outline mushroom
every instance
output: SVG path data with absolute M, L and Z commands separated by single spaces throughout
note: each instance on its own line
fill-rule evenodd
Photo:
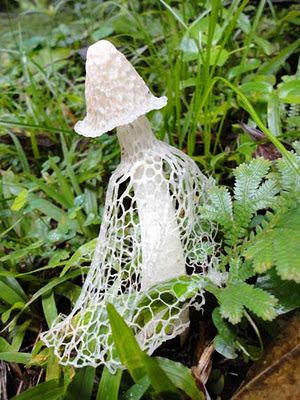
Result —
M 213 225 L 204 229 L 198 210 L 205 200 L 205 194 L 212 183 L 200 171 L 194 161 L 181 151 L 155 138 L 148 120 L 145 115 L 149 111 L 162 108 L 167 102 L 166 97 L 157 98 L 152 95 L 145 83 L 125 57 L 108 41 L 102 40 L 89 47 L 87 55 L 85 92 L 87 111 L 86 118 L 75 125 L 75 131 L 83 136 L 96 137 L 116 127 L 121 149 L 121 162 L 112 175 L 108 185 L 104 213 L 94 256 L 79 298 L 69 316 L 60 315 L 49 330 L 41 335 L 46 345 L 53 348 L 61 364 L 79 366 L 104 364 L 113 372 L 121 366 L 114 349 L 106 308 L 107 301 L 113 303 L 135 333 L 141 347 L 150 354 L 163 342 L 185 331 L 189 324 L 188 308 L 193 299 L 185 302 L 172 291 L 172 300 L 162 292 L 157 291 L 155 301 L 150 294 L 153 286 L 186 274 L 186 270 L 205 273 L 214 263 L 213 251 L 215 246 Z

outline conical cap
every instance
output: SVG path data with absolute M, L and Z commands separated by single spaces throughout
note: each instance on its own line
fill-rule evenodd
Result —
M 74 128 L 76 132 L 82 135 L 92 137 L 98 136 L 119 126 L 125 125 L 132 122 L 140 116 L 152 110 L 161 108 L 165 106 L 167 102 L 167 97 L 158 98 L 153 96 L 146 84 L 123 54 L 118 51 L 111 43 L 105 40 L 101 40 L 92 45 L 88 48 L 86 66 L 86 72 L 85 93 L 87 112 L 86 117 L 81 121 L 77 122 Z

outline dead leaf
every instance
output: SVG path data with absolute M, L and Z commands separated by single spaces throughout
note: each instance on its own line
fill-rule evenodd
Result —
M 191 368 L 193 376 L 196 378 L 197 382 L 201 384 L 201 385 L 205 385 L 209 377 L 211 371 L 212 365 L 211 358 L 214 351 L 214 347 L 212 343 L 210 345 L 206 347 L 201 356 L 197 365 Z
M 300 399 L 300 342 L 300 317 L 298 314 L 290 321 L 288 325 L 266 352 L 265 356 L 251 367 L 246 379 L 246 382 L 231 399 L 233 400 L 268 400 L 272 399 L 281 400 L 295 400 Z
M 251 138 L 252 140 L 256 141 L 265 140 L 266 138 L 263 132 L 244 123 L 245 122 L 240 121 L 238 124 L 243 131 L 244 133 L 248 134 Z
M 271 160 L 275 160 L 282 157 L 281 153 L 279 152 L 275 146 L 271 143 L 267 143 L 263 144 L 259 144 L 256 149 L 254 153 L 254 157 L 256 158 L 259 157 L 263 157 L 264 159 Z

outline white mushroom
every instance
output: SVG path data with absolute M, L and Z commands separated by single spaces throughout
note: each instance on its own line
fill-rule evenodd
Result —
M 165 106 L 167 102 L 167 97 L 156 98 L 152 95 L 145 83 L 133 67 L 127 60 L 124 55 L 117 50 L 109 41 L 101 40 L 90 46 L 87 51 L 86 72 L 85 93 L 87 114 L 83 121 L 79 121 L 74 128 L 76 132 L 84 136 L 93 137 L 99 136 L 117 127 L 128 124 L 136 120 L 139 116 L 144 115 L 152 110 L 159 109 Z
M 214 246 L 213 227 L 203 230 L 200 217 L 197 212 L 199 204 L 203 203 L 207 186 L 210 182 L 187 155 L 167 144 L 156 139 L 144 114 L 151 110 L 163 107 L 167 101 L 166 97 L 157 98 L 152 95 L 144 82 L 124 56 L 108 41 L 100 41 L 88 48 L 86 68 L 86 92 L 87 116 L 74 127 L 81 135 L 95 137 L 116 127 L 119 141 L 122 149 L 121 162 L 109 181 L 103 219 L 94 257 L 80 296 L 69 316 L 60 316 L 50 329 L 42 335 L 42 340 L 55 351 L 61 363 L 78 366 L 106 364 L 112 372 L 121 365 L 115 354 L 106 309 L 107 302 L 112 302 L 134 331 L 141 346 L 150 354 L 163 342 L 183 332 L 190 323 L 186 317 L 190 302 L 184 302 L 173 293 L 172 303 L 165 299 L 163 293 L 157 293 L 158 299 L 153 300 L 147 292 L 154 285 L 185 274 L 187 265 L 191 273 L 196 269 L 204 272 L 214 262 L 210 255 Z M 149 295 L 148 303 L 140 302 Z

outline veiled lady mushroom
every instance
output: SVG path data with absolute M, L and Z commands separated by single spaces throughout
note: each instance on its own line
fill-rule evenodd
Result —
M 106 311 L 106 302 L 112 302 L 134 331 L 141 346 L 151 354 L 160 344 L 184 331 L 189 324 L 186 314 L 191 300 L 185 303 L 173 293 L 172 302 L 164 298 L 163 293 L 158 293 L 156 300 L 143 301 L 152 285 L 186 274 L 186 265 L 192 271 L 196 268 L 206 271 L 213 262 L 209 255 L 214 246 L 213 227 L 202 229 L 201 217 L 197 211 L 199 206 L 205 199 L 205 193 L 210 182 L 186 154 L 155 138 L 145 114 L 151 110 L 163 108 L 167 101 L 166 97 L 157 98 L 152 95 L 145 83 L 125 57 L 110 42 L 102 40 L 88 48 L 86 67 L 86 90 L 87 117 L 75 125 L 76 132 L 85 136 L 96 137 L 116 127 L 122 151 L 121 162 L 113 174 L 109 182 L 103 219 L 94 257 L 79 298 L 69 316 L 59 316 L 49 331 L 43 333 L 42 338 L 48 347 L 53 347 L 62 364 L 70 364 L 76 367 L 104 364 L 113 372 L 121 365 L 114 352 L 111 330 Z

